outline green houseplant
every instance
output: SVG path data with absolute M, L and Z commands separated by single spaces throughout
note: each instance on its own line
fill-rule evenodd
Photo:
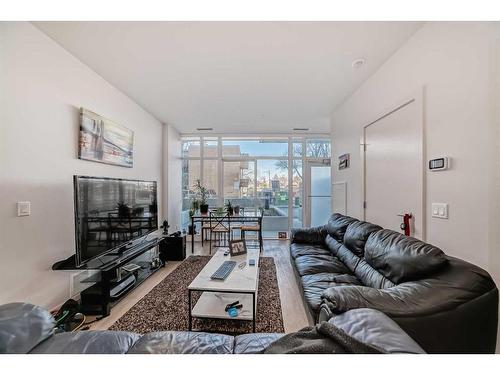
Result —
M 199 203 L 200 213 L 204 214 L 208 213 L 208 210 L 209 206 L 207 202 L 208 190 L 202 185 L 200 180 L 198 179 L 194 187 L 195 190 L 199 199 Z
M 118 216 L 121 218 L 127 218 L 131 216 L 131 207 L 130 207 L 122 201 L 117 204 L 118 214 Z

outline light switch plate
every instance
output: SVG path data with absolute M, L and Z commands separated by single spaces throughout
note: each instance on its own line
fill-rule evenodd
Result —
M 28 201 L 19 201 L 21 202 L 17 202 L 17 216 L 30 216 L 31 212 L 31 203 Z
M 432 208 L 431 213 L 432 211 L 432 217 L 444 219 L 448 219 L 448 204 L 444 203 L 432 203 Z

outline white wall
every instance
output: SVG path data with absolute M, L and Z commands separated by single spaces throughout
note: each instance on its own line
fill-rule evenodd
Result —
M 500 23 L 454 22 L 433 22 L 425 25 L 418 31 L 372 76 L 351 96 L 333 112 L 331 120 L 334 157 L 347 152 L 351 154 L 351 168 L 340 172 L 334 167 L 334 181 L 347 181 L 348 191 L 347 214 L 362 218 L 362 192 L 360 139 L 362 132 L 362 127 L 415 92 L 424 89 L 424 120 L 427 159 L 438 156 L 445 155 L 452 157 L 452 170 L 436 173 L 426 172 L 427 241 L 440 247 L 447 253 L 477 264 L 490 272 L 500 286 L 500 171 L 499 140 L 500 104 Z M 431 202 L 445 202 L 449 204 L 449 220 L 431 218 L 430 213 Z
M 27 301 L 51 308 L 70 297 L 68 273 L 51 271 L 51 264 L 74 254 L 73 189 L 71 177 L 75 174 L 157 180 L 161 191 L 162 125 L 154 118 L 129 98 L 112 86 L 32 25 L 24 22 L 0 23 L 0 262 L 0 304 L 15 301 Z M 78 115 L 81 105 L 135 131 L 134 165 L 132 169 L 85 161 L 77 159 Z M 33 213 L 28 217 L 16 217 L 16 201 L 31 200 Z
M 332 140 L 335 157 L 346 152 L 351 153 L 351 168 L 343 171 L 334 170 L 334 180 L 348 182 L 348 214 L 362 218 L 362 193 L 360 141 L 362 127 L 416 91 L 425 88 L 424 105 L 424 118 L 426 130 L 426 152 L 428 158 L 447 154 L 452 158 L 453 166 L 451 170 L 438 173 L 427 173 L 427 241 L 439 246 L 447 253 L 470 261 L 491 271 L 490 251 L 498 251 L 495 245 L 490 248 L 488 236 L 488 224 L 490 205 L 489 196 L 490 184 L 489 177 L 491 158 L 490 149 L 491 125 L 491 88 L 493 80 L 493 58 L 495 54 L 495 43 L 500 34 L 500 23 L 481 23 L 439 22 L 426 24 L 409 39 L 390 59 L 332 114 Z M 449 204 L 449 220 L 430 218 L 430 202 L 445 202 Z

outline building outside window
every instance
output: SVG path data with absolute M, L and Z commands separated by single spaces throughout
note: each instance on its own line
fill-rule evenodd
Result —
M 327 135 L 311 137 L 255 137 L 251 138 L 213 137 L 183 137 L 182 144 L 183 170 L 182 183 L 183 200 L 181 224 L 183 229 L 187 229 L 189 222 L 189 210 L 196 195 L 194 186 L 199 179 L 208 190 L 208 202 L 211 208 L 221 207 L 229 202 L 234 206 L 239 206 L 249 210 L 263 211 L 263 234 L 265 238 L 278 238 L 278 232 L 288 232 L 291 227 L 302 227 L 305 218 L 304 205 L 305 165 L 311 161 L 328 161 L 328 166 L 331 158 L 330 140 Z

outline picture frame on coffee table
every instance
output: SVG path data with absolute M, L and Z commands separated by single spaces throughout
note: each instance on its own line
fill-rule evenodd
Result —
M 242 255 L 246 254 L 247 252 L 246 244 L 244 240 L 232 240 L 234 241 L 229 241 L 229 247 L 231 256 L 235 256 Z

